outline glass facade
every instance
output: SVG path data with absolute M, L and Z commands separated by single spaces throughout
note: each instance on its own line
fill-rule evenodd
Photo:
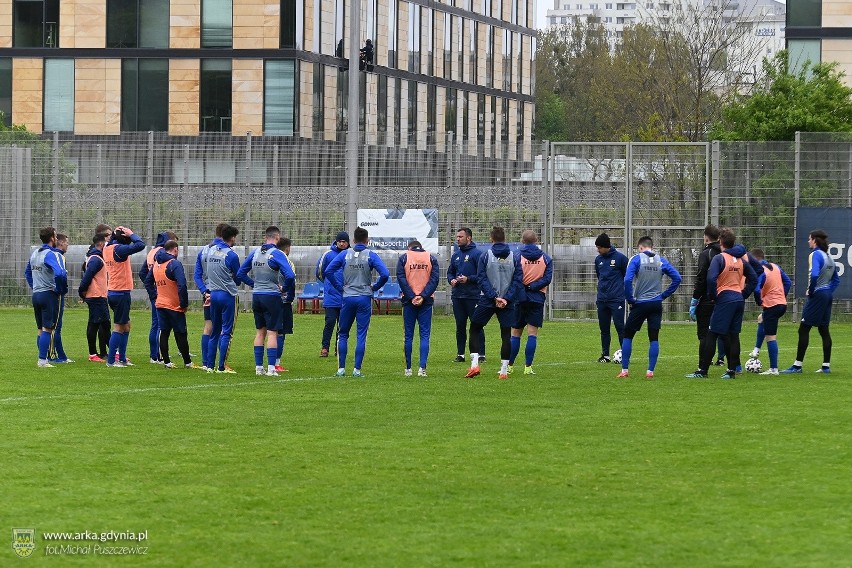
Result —
M 169 44 L 169 0 L 107 0 L 107 18 L 106 41 L 107 47 L 116 48 L 167 48 Z
M 0 58 L 0 111 L 3 115 L 2 118 L 3 124 L 8 127 L 12 126 L 12 58 Z
M 274 135 L 292 136 L 297 129 L 296 124 L 297 93 L 296 87 L 297 66 L 295 60 L 267 60 L 265 63 L 264 82 L 264 123 L 263 130 L 265 134 Z
M 73 59 L 44 59 L 44 96 L 43 103 L 44 131 L 64 131 L 73 132 L 74 128 L 75 63 Z
M 232 63 L 230 59 L 202 59 L 201 64 L 200 91 L 200 132 L 231 132 L 232 86 Z
M 281 29 L 280 36 L 280 47 L 285 48 L 303 49 L 304 45 L 304 0 L 282 0 L 280 11 L 281 15 L 280 22 Z
M 15 0 L 13 6 L 13 47 L 59 47 L 59 0 Z
M 136 131 L 168 131 L 168 103 L 169 85 L 168 81 L 169 67 L 167 59 L 134 59 L 122 59 L 121 84 L 121 130 L 125 132 Z
M 822 0 L 795 0 L 787 4 L 786 10 L 787 24 L 788 27 L 820 27 L 822 24 Z
M 230 48 L 233 44 L 233 9 L 232 0 L 203 0 L 201 10 L 201 48 Z

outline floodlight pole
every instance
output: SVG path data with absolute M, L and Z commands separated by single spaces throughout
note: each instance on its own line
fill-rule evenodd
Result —
M 358 187 L 358 163 L 360 108 L 360 0 L 350 0 L 350 29 L 348 77 L 348 108 L 347 112 L 348 124 L 346 150 L 346 165 L 348 194 L 346 218 L 345 223 L 348 231 L 352 234 L 357 225 Z

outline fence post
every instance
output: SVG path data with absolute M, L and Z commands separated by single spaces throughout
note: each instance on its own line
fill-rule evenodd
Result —
M 190 197 L 189 193 L 188 172 L 188 165 L 190 152 L 190 148 L 188 144 L 184 144 L 183 168 L 181 202 L 181 207 L 183 214 L 181 234 L 183 242 L 187 242 L 189 237 L 189 218 L 190 214 L 189 207 Z
M 58 221 L 59 199 L 60 188 L 59 179 L 59 131 L 53 131 L 52 163 L 52 226 L 57 226 Z
M 146 171 L 145 179 L 146 193 L 148 197 L 147 209 L 146 230 L 148 243 L 155 243 L 153 222 L 154 214 L 154 205 L 155 197 L 153 193 L 153 131 L 147 131 Z M 182 257 L 186 258 L 187 242 L 187 237 L 181 238 L 183 253 Z
M 551 168 L 555 168 L 555 160 L 552 159 L 553 147 L 548 140 L 544 140 L 541 148 L 542 162 L 542 182 L 543 196 L 542 203 L 542 217 L 543 227 L 542 236 L 543 240 L 542 247 L 546 251 L 552 256 L 554 252 L 553 248 L 555 237 L 553 233 L 554 217 L 554 191 L 555 193 L 554 181 L 555 175 L 550 175 Z M 552 321 L 553 313 L 553 293 L 546 295 L 547 307 L 547 319 Z M 533 172 L 535 172 L 535 157 L 533 154 Z
M 721 142 L 717 140 L 712 142 L 711 157 L 711 168 L 710 191 L 709 195 L 705 199 L 706 204 L 705 209 L 705 223 L 709 217 L 709 223 L 719 226 L 719 199 L 721 163 Z
M 272 168 L 272 184 L 273 194 L 277 202 L 281 203 L 283 201 L 280 196 L 279 177 L 279 148 L 278 144 L 273 145 Z M 278 226 L 279 222 L 279 208 L 275 207 L 274 209 L 272 221 L 274 225 Z
M 800 160 L 801 156 L 801 144 L 800 133 L 798 130 L 795 134 L 794 157 L 794 181 L 793 234 L 795 235 L 796 228 L 798 223 L 798 209 L 800 201 L 800 186 L 801 164 Z M 793 304 L 793 317 L 797 319 L 797 314 L 799 302 L 796 300 Z M 796 255 L 793 253 L 793 274 L 796 274 L 797 268 Z M 793 250 L 795 251 L 797 244 L 794 237 Z M 795 290 L 795 277 L 793 286 Z
M 243 258 L 247 257 L 251 246 L 250 242 L 254 237 L 251 231 L 250 222 L 251 224 L 251 176 L 252 154 L 252 134 L 249 130 L 246 134 L 245 165 L 245 185 L 244 183 L 245 194 L 244 234 L 243 243 L 244 253 Z
M 625 179 L 626 183 L 625 192 L 625 212 L 624 216 L 625 228 L 625 232 L 624 245 L 627 250 L 631 245 L 633 241 L 632 226 L 633 221 L 632 208 L 633 203 L 632 199 L 633 195 L 633 173 L 632 150 L 632 144 L 627 141 L 625 152 Z

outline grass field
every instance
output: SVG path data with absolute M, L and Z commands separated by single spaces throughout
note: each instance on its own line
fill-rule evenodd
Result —
M 489 327 L 489 361 L 479 379 L 462 379 L 466 366 L 454 363 L 454 325 L 450 318 L 436 316 L 428 378 L 403 378 L 402 327 L 399 316 L 374 316 L 362 379 L 334 378 L 335 360 L 318 358 L 321 316 L 298 316 L 284 356 L 289 372 L 276 379 L 253 374 L 251 314 L 240 314 L 230 362 L 240 373 L 226 377 L 147 364 L 147 312 L 135 312 L 129 354 L 137 366 L 112 370 L 85 360 L 84 310 L 68 310 L 63 335 L 67 350 L 78 363 L 37 370 L 34 325 L 29 309 L 0 311 L 2 458 L 0 462 L 0 513 L 8 540 L 0 555 L 0 565 L 27 562 L 79 565 L 146 564 L 168 566 L 852 566 L 852 386 L 848 371 L 852 354 L 852 326 L 834 325 L 833 375 L 814 375 L 822 359 L 818 334 L 814 332 L 803 375 L 769 378 L 746 374 L 734 381 L 683 379 L 695 366 L 695 329 L 687 325 L 664 326 L 656 380 L 644 380 L 648 339 L 636 338 L 631 380 L 616 380 L 617 366 L 596 364 L 599 348 L 596 324 L 548 322 L 542 331 L 533 378 L 515 374 L 507 381 L 496 380 L 498 339 L 493 322 Z M 51 556 L 43 532 L 112 531 L 147 531 L 146 545 L 148 554 L 113 556 L 86 554 Z M 35 559 L 18 560 L 10 543 L 12 528 L 36 528 Z M 781 367 L 794 359 L 795 327 L 780 329 Z M 190 348 L 198 353 L 199 313 L 190 316 Z M 743 334 L 746 353 L 755 332 L 752 324 Z

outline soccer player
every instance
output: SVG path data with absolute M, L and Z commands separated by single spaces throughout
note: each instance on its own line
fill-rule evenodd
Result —
M 354 247 L 341 251 L 327 266 L 325 277 L 343 296 L 339 325 L 338 357 L 339 366 L 336 376 L 345 376 L 345 367 L 348 349 L 348 337 L 353 324 L 357 319 L 357 333 L 353 377 L 363 377 L 361 369 L 366 349 L 366 342 L 372 311 L 372 294 L 383 287 L 389 278 L 389 271 L 379 256 L 374 252 L 367 249 L 369 238 L 368 231 L 361 226 L 354 230 Z M 376 282 L 371 285 L 371 274 L 374 269 L 379 276 Z M 342 273 L 342 278 L 338 277 L 338 272 Z
M 707 291 L 707 274 L 712 258 L 721 252 L 719 237 L 720 230 L 717 226 L 710 224 L 704 228 L 704 247 L 698 257 L 696 278 L 689 310 L 689 319 L 697 323 L 696 329 L 699 346 L 699 360 L 703 342 L 709 340 L 709 325 L 715 304 L 713 300 Z M 718 359 L 722 360 L 724 355 L 723 348 Z
M 188 291 L 184 268 L 178 257 L 178 242 L 169 238 L 156 252 L 152 269 L 146 275 L 146 289 L 152 285 L 156 286 L 154 306 L 158 312 L 159 340 L 158 353 L 162 358 L 162 362 L 165 368 L 175 368 L 169 356 L 169 340 L 172 330 L 185 368 L 194 368 L 189 351 L 188 337 L 185 312 L 188 306 Z
M 323 306 L 325 314 L 325 322 L 322 335 L 320 357 L 328 357 L 332 333 L 339 320 L 342 303 L 342 297 L 336 288 L 326 276 L 327 267 L 340 252 L 350 247 L 350 240 L 347 232 L 341 231 L 337 235 L 334 241 L 329 248 L 318 260 L 315 271 L 317 281 L 323 283 Z
M 210 308 L 212 325 L 207 352 L 208 360 L 206 364 L 208 372 L 235 374 L 234 370 L 225 366 L 234 329 L 238 298 L 238 286 L 242 281 L 237 274 L 240 268 L 239 256 L 232 250 L 240 230 L 227 224 L 222 230 L 222 237 L 215 239 L 208 252 L 206 259 L 206 271 L 211 304 Z M 218 365 L 216 360 L 217 349 L 219 353 Z
M 627 257 L 613 246 L 609 237 L 605 232 L 596 237 L 595 245 L 599 254 L 595 259 L 595 271 L 598 281 L 596 305 L 601 339 L 601 355 L 598 360 L 599 363 L 610 363 L 611 322 L 615 327 L 618 338 L 618 346 L 622 343 L 624 331 L 625 311 L 625 303 L 624 280 L 628 263 Z
M 809 257 L 809 282 L 806 302 L 802 312 L 802 317 L 798 332 L 799 336 L 796 359 L 791 367 L 780 372 L 785 374 L 802 373 L 802 365 L 808 346 L 811 327 L 817 327 L 822 339 L 823 355 L 823 363 L 816 373 L 830 373 L 830 364 L 832 341 L 829 329 L 834 290 L 839 286 L 840 280 L 835 261 L 828 253 L 828 235 L 822 230 L 817 229 L 809 234 L 808 244 L 811 250 Z
M 293 302 L 296 296 L 296 279 L 289 281 L 285 278 L 283 272 L 279 271 L 278 276 L 278 283 L 283 305 L 283 316 L 282 327 L 278 332 L 278 342 L 277 357 L 275 369 L 279 373 L 289 371 L 283 365 L 283 357 L 286 335 L 293 334 Z M 294 274 L 296 273 L 296 266 L 289 257 L 292 244 L 291 238 L 283 237 L 278 241 L 276 247 L 284 253 L 291 268 Z
M 787 310 L 787 302 L 786 298 L 792 285 L 792 281 L 788 276 L 778 265 L 766 261 L 763 250 L 757 248 L 750 251 L 749 256 L 759 262 L 763 268 L 762 274 L 758 277 L 755 298 L 757 304 L 763 308 L 758 320 L 757 342 L 753 351 L 748 355 L 752 358 L 757 358 L 760 352 L 760 348 L 765 337 L 770 360 L 770 367 L 761 375 L 779 375 L 777 335 L 778 323 Z
M 102 363 L 106 361 L 111 322 L 107 297 L 107 272 L 102 254 L 107 238 L 106 234 L 100 233 L 93 236 L 92 245 L 86 255 L 83 267 L 84 271 L 78 290 L 79 295 L 87 305 L 89 314 L 86 334 L 89 350 L 89 361 Z
M 60 298 L 59 311 L 56 326 L 54 330 L 52 346 L 49 356 L 49 362 L 53 364 L 74 363 L 75 361 L 69 358 L 64 350 L 61 333 L 63 325 L 66 297 L 64 293 Z M 59 258 L 67 275 L 66 256 L 69 244 L 68 236 L 57 232 L 55 249 L 59 254 Z
M 131 326 L 130 321 L 131 293 L 134 286 L 130 256 L 139 252 L 145 248 L 145 242 L 129 228 L 117 226 L 111 239 L 104 249 L 103 254 L 108 276 L 108 302 L 113 311 L 113 319 L 114 327 L 109 342 L 109 350 L 106 364 L 110 367 L 122 367 L 133 366 L 127 359 L 126 353 Z
M 237 280 L 245 283 L 253 289 L 252 298 L 252 310 L 254 315 L 256 331 L 254 342 L 254 352 L 256 375 L 279 376 L 275 368 L 278 360 L 278 333 L 283 324 L 283 303 L 281 299 L 279 284 L 279 273 L 283 273 L 285 278 L 285 287 L 295 280 L 295 275 L 284 253 L 276 247 L 281 237 L 278 226 L 269 226 L 264 231 L 265 243 L 251 252 L 243 262 L 237 273 Z M 264 339 L 266 343 L 267 361 L 267 369 L 263 368 Z
M 56 230 L 52 227 L 45 227 L 38 231 L 42 245 L 32 253 L 25 270 L 25 277 L 32 291 L 32 301 L 37 326 L 39 333 L 37 341 L 38 349 L 38 357 L 37 366 L 41 368 L 53 368 L 48 359 L 48 354 L 51 348 L 53 333 L 58 318 L 60 298 L 67 292 L 67 274 L 61 261 L 59 253 L 54 249 L 56 242 Z
M 516 306 L 515 322 L 512 327 L 510 341 L 511 349 L 509 361 L 508 372 L 512 373 L 514 362 L 520 350 L 521 336 L 524 326 L 527 330 L 527 341 L 525 349 L 525 360 L 524 375 L 535 375 L 532 366 L 537 346 L 537 335 L 544 322 L 544 305 L 548 286 L 552 280 L 552 259 L 539 248 L 537 234 L 531 230 L 527 230 L 522 233 L 520 255 L 520 260 L 523 276 L 523 288 Z M 607 321 L 607 332 L 609 326 Z
M 471 318 L 470 341 L 471 365 L 465 377 L 472 378 L 480 374 L 479 362 L 484 329 L 493 315 L 497 314 L 501 335 L 501 366 L 498 372 L 499 379 L 507 379 L 509 360 L 511 353 L 511 328 L 515 321 L 515 306 L 523 286 L 523 275 L 519 255 L 513 252 L 505 242 L 505 232 L 503 228 L 494 226 L 490 234 L 492 247 L 480 257 L 477 275 L 477 280 L 481 293 L 479 301 Z
M 723 228 L 720 232 L 721 253 L 712 258 L 707 275 L 707 286 L 708 294 L 715 304 L 710 320 L 708 337 L 701 345 L 699 368 L 686 378 L 706 378 L 716 348 L 717 338 L 722 337 L 728 368 L 721 378 L 726 379 L 734 379 L 737 373 L 737 367 L 741 366 L 740 355 L 740 334 L 746 298 L 753 292 L 757 284 L 757 276 L 749 261 L 744 246 L 736 244 L 734 231 Z
M 430 346 L 431 328 L 434 300 L 433 295 L 438 285 L 440 268 L 436 257 L 423 249 L 419 241 L 413 240 L 408 244 L 407 252 L 400 256 L 397 265 L 397 278 L 402 294 L 401 300 L 403 313 L 404 333 L 404 351 L 406 363 L 405 376 L 412 376 L 412 360 L 413 340 L 415 324 L 419 327 L 420 340 L 418 377 L 427 377 L 426 369 Z
M 138 275 L 145 287 L 148 294 L 151 308 L 151 324 L 149 335 L 150 363 L 155 364 L 161 364 L 163 361 L 159 353 L 159 339 L 160 327 L 158 321 L 158 311 L 156 307 L 157 284 L 147 278 L 153 269 L 156 255 L 167 241 L 172 240 L 177 241 L 177 237 L 175 233 L 171 231 L 165 231 L 158 234 L 156 238 L 155 245 L 148 253 L 145 261 L 140 268 Z
M 456 242 L 458 249 L 452 256 L 447 271 L 447 279 L 451 287 L 451 298 L 456 327 L 457 355 L 454 362 L 464 362 L 466 345 L 468 341 L 467 328 L 480 297 L 480 292 L 477 277 L 479 261 L 482 254 L 473 240 L 471 228 L 463 227 L 456 232 Z M 479 355 L 479 363 L 485 363 L 485 338 L 483 334 Z
M 207 354 L 212 327 L 212 323 L 210 309 L 210 293 L 208 289 L 207 264 L 207 257 L 216 240 L 221 238 L 223 228 L 227 226 L 227 223 L 220 223 L 215 227 L 214 234 L 214 240 L 207 245 L 201 248 L 197 255 L 193 278 L 199 291 L 202 295 L 204 318 L 204 324 L 201 339 L 202 370 L 213 369 L 214 365 L 209 360 Z
M 642 236 L 637 243 L 638 253 L 630 259 L 624 280 L 626 301 L 631 307 L 625 326 L 624 337 L 621 348 L 622 352 L 622 370 L 616 378 L 627 378 L 629 374 L 629 364 L 632 353 L 633 338 L 640 330 L 646 320 L 648 325 L 649 351 L 649 363 L 645 377 L 652 380 L 659 353 L 659 335 L 662 319 L 662 302 L 676 291 L 683 279 L 675 267 L 653 249 L 653 239 L 649 236 Z M 661 289 L 664 274 L 671 280 L 667 290 Z

